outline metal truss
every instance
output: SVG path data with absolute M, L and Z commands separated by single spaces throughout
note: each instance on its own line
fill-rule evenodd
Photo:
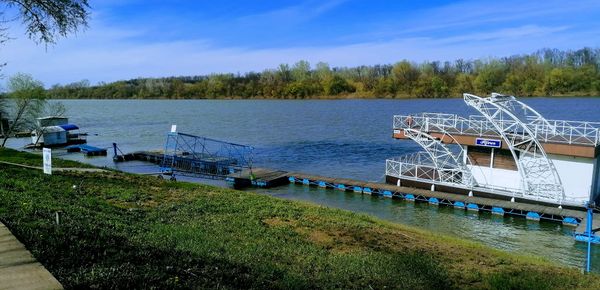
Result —
M 482 98 L 478 96 L 470 94 L 463 94 L 464 100 L 466 104 L 478 110 L 495 128 L 507 145 L 516 162 L 521 178 L 521 183 L 523 195 L 530 198 L 555 200 L 561 204 L 565 197 L 564 190 L 560 178 L 552 162 L 548 158 L 542 146 L 529 126 L 513 113 L 513 110 L 508 108 L 507 99 L 510 103 L 511 98 L 501 97 L 497 95 L 487 98 Z
M 407 128 L 404 131 L 405 136 L 411 139 L 422 147 L 430 157 L 432 163 L 439 175 L 439 181 L 443 182 L 458 183 L 469 187 L 476 186 L 476 182 L 471 171 L 464 162 L 463 158 L 470 162 L 461 145 L 455 146 L 459 149 L 457 153 L 450 150 L 449 146 L 445 145 L 441 140 L 451 139 L 456 144 L 460 144 L 449 134 L 445 133 L 439 138 L 434 137 L 423 131 Z M 438 129 L 443 130 L 443 128 Z
M 522 102 L 518 100 L 513 96 L 496 93 L 492 93 L 489 99 L 495 103 L 503 107 L 510 112 L 515 116 L 522 122 L 528 125 L 530 128 L 535 127 L 542 129 L 548 132 L 535 132 L 539 134 L 546 133 L 556 134 L 556 128 L 550 122 L 534 109 Z
M 224 178 L 231 174 L 239 173 L 244 169 L 252 169 L 252 154 L 253 148 L 249 146 L 236 144 L 188 134 L 176 132 L 170 132 L 167 136 L 167 140 L 165 144 L 164 157 L 161 166 L 161 172 L 168 174 L 175 174 L 175 172 L 181 175 L 217 178 Z

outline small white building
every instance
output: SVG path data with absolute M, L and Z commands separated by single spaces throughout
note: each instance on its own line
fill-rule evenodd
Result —
M 32 143 L 36 146 L 51 146 L 66 145 L 68 141 L 67 136 L 67 131 L 59 126 L 45 126 L 47 127 L 42 127 L 39 131 L 37 130 L 32 131 Z

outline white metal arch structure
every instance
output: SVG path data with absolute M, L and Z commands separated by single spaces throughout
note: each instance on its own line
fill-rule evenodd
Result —
M 553 164 L 547 157 L 543 148 L 529 127 L 503 105 L 499 104 L 504 99 L 492 98 L 483 98 L 470 94 L 463 94 L 464 100 L 468 105 L 478 110 L 496 129 L 509 148 L 517 165 L 521 178 L 521 184 L 524 196 L 532 197 L 537 199 L 541 198 L 555 200 L 561 204 L 565 197 L 564 190 L 560 178 Z
M 440 176 L 440 180 L 444 182 L 464 184 L 463 185 L 471 187 L 476 186 L 476 182 L 470 169 L 463 163 L 461 154 L 466 154 L 460 145 L 460 152 L 458 156 L 453 152 L 440 140 L 428 134 L 418 130 L 408 128 L 404 130 L 405 136 L 411 139 L 422 147 L 430 157 Z M 453 139 L 455 144 L 459 144 L 450 134 L 444 134 L 442 138 L 446 136 Z
M 529 125 L 533 125 L 535 127 L 532 129 L 530 128 L 536 135 L 540 133 L 550 133 L 555 134 L 556 130 L 555 126 L 553 125 L 545 118 L 538 112 L 529 106 L 522 102 L 518 100 L 513 96 L 496 93 L 492 93 L 490 99 L 494 102 L 508 110 L 516 116 L 520 121 Z

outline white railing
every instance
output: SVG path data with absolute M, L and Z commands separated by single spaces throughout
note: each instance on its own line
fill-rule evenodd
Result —
M 386 175 L 401 178 L 405 178 L 429 182 L 451 184 L 463 184 L 463 171 L 459 168 L 438 168 L 429 155 L 424 152 L 417 152 L 417 153 L 405 155 L 399 157 L 386 160 Z
M 399 157 L 386 159 L 386 175 L 398 178 L 432 184 L 445 185 L 467 190 L 488 192 L 494 194 L 512 197 L 518 197 L 533 200 L 551 202 L 556 202 L 553 200 L 524 194 L 518 189 L 489 184 L 478 186 L 470 187 L 463 184 L 459 173 L 450 169 L 442 169 L 436 168 L 431 159 L 425 152 L 416 152 L 418 153 L 404 155 Z M 564 205 L 583 205 L 585 201 L 569 198 L 565 198 L 562 203 Z M 454 175 L 450 174 L 454 171 Z
M 482 116 L 474 115 L 467 118 L 452 114 L 434 113 L 423 113 L 414 115 L 395 115 L 393 121 L 394 130 L 410 128 L 424 131 L 425 132 L 437 132 L 441 133 L 445 131 L 452 134 L 465 135 L 473 135 L 483 137 L 500 137 L 492 123 L 487 120 Z M 574 144 L 591 145 L 600 145 L 600 123 L 596 122 L 589 122 L 558 120 L 548 120 L 548 123 L 543 123 L 532 121 L 526 124 L 534 134 L 534 137 L 541 142 Z M 497 123 L 504 129 L 507 130 L 518 127 L 513 120 L 502 120 Z M 526 132 L 512 132 L 518 135 L 525 137 Z

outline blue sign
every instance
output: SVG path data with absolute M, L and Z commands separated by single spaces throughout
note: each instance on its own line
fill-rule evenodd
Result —
M 499 148 L 501 148 L 501 140 L 490 139 L 476 138 L 476 145 L 488 147 Z

